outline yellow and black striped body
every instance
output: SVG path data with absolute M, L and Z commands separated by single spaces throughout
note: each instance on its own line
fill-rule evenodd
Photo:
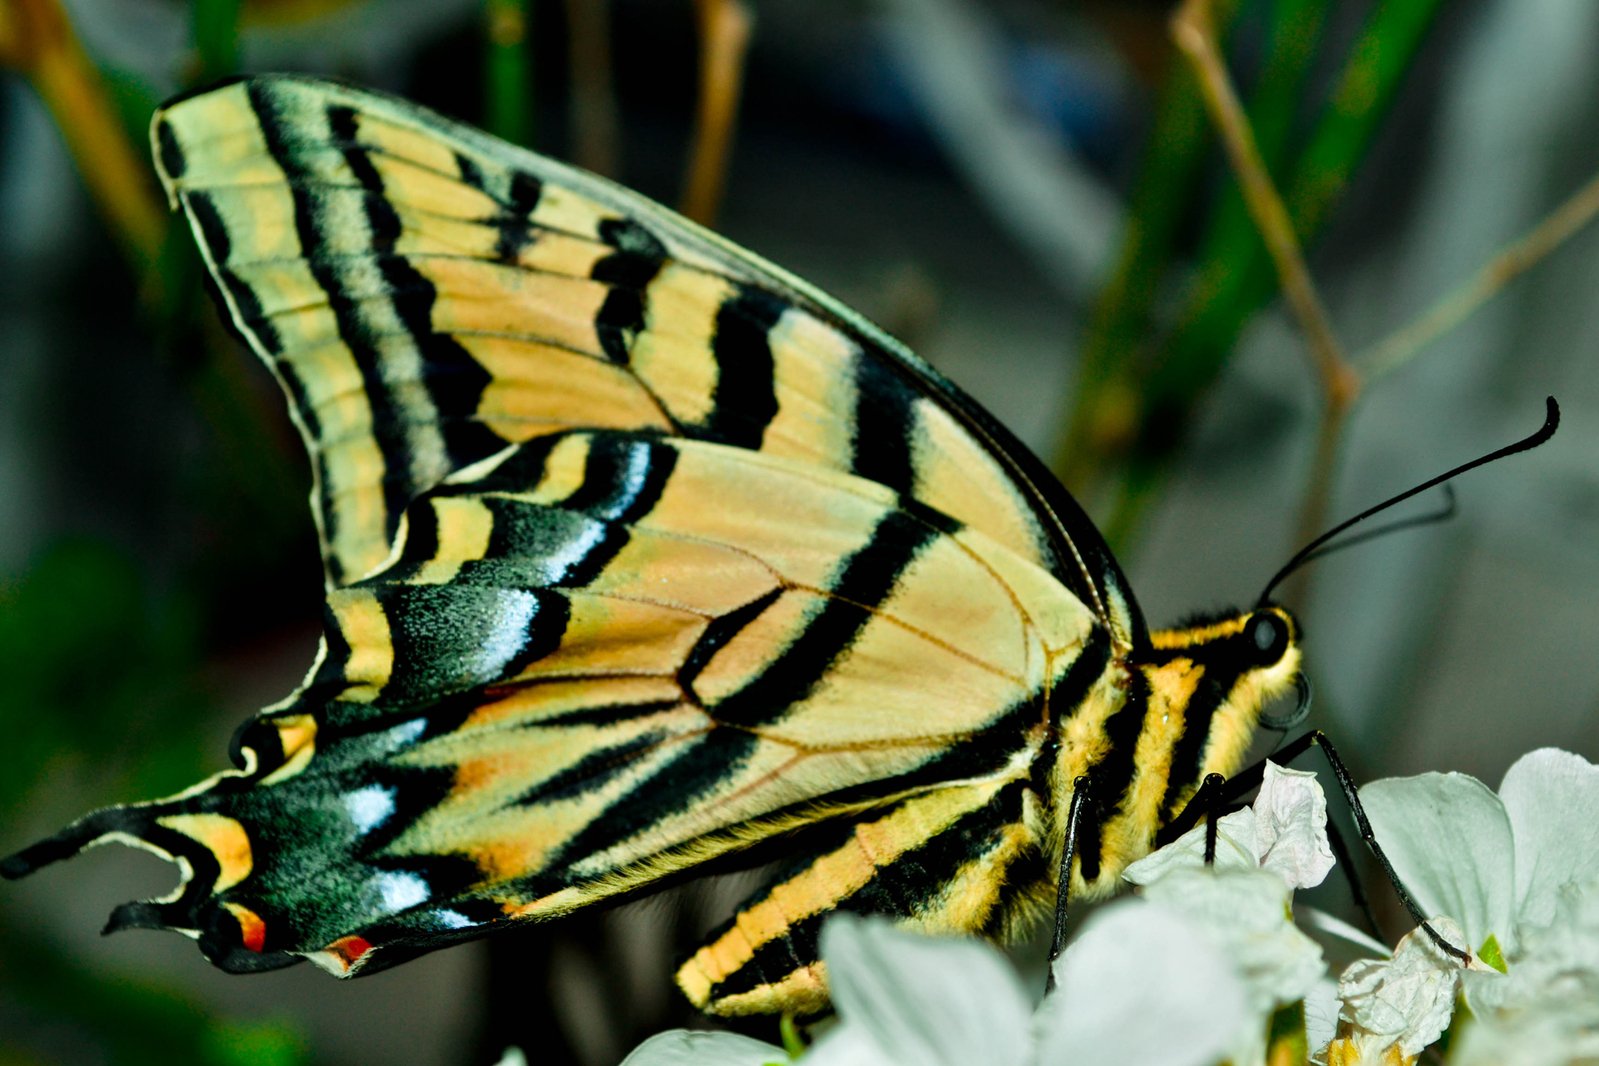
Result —
M 0 865 L 12 877 L 112 836 L 179 858 L 187 879 L 172 898 L 120 907 L 111 925 L 184 929 L 225 970 L 261 970 L 307 957 L 342 975 L 366 972 L 457 940 L 642 892 L 712 861 L 779 849 L 789 864 L 678 972 L 692 1001 L 714 1012 L 813 1011 L 827 1002 L 816 929 L 834 909 L 881 913 L 925 931 L 1007 935 L 1053 894 L 1073 781 L 1089 776 L 1104 809 L 1099 848 L 1077 869 L 1077 892 L 1107 892 L 1209 773 L 1236 769 L 1264 702 L 1292 684 L 1300 661 L 1292 620 L 1273 607 L 1189 629 L 1149 634 L 1113 557 L 1075 503 L 1003 427 L 885 334 L 799 280 L 625 190 L 389 98 L 306 78 L 241 81 L 171 104 L 156 116 L 152 139 L 164 184 L 189 221 L 236 327 L 281 380 L 310 453 L 328 589 L 325 643 L 302 688 L 240 729 L 232 769 L 172 799 L 102 810 Z

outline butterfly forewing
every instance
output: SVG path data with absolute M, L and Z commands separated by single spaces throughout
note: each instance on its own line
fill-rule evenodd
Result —
M 174 104 L 157 115 L 153 136 L 164 183 L 190 219 L 239 329 L 282 379 L 313 458 L 316 506 L 331 584 L 365 575 L 386 557 L 405 504 L 452 472 L 510 443 L 566 427 L 646 429 L 756 449 L 863 476 L 920 500 L 1053 570 L 1129 642 L 1141 627 L 1107 552 L 1069 498 L 1018 465 L 1037 464 L 999 427 L 885 334 L 800 281 L 621 187 L 509 146 L 400 101 L 307 79 L 277 77 L 230 85 Z

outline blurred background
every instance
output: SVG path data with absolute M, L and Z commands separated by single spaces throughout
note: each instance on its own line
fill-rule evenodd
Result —
M 747 56 L 711 30 L 731 9 L 708 0 L 0 0 L 0 852 L 10 852 L 94 806 L 174 792 L 220 767 L 236 723 L 297 685 L 314 651 L 321 591 L 302 451 L 271 378 L 215 319 L 189 241 L 157 201 L 143 143 L 151 110 L 169 94 L 240 70 L 325 72 L 387 89 L 611 175 L 670 205 L 687 196 L 729 236 L 821 285 L 902 337 L 1050 459 L 1112 539 L 1153 625 L 1253 597 L 1314 523 L 1324 524 L 1537 428 L 1552 393 L 1566 416 L 1552 444 L 1463 478 L 1454 520 L 1385 538 L 1318 563 L 1288 599 L 1305 621 L 1317 725 L 1334 737 L 1359 778 L 1459 769 L 1495 785 L 1511 760 L 1542 744 L 1599 755 L 1599 231 L 1585 226 L 1599 167 L 1599 7 L 1583 0 L 1221 1 L 1228 61 L 1342 342 L 1365 382 L 1330 464 L 1316 458 L 1324 395 L 1168 30 L 1169 3 L 1021 0 L 748 0 Z M 94 932 L 115 903 L 168 890 L 171 868 L 142 853 L 109 848 L 0 890 L 0 1063 L 449 1063 L 494 1061 L 506 1043 L 524 1043 L 533 1062 L 613 1063 L 649 1031 L 688 1020 L 669 979 L 673 960 L 741 894 L 724 884 L 513 937 L 451 949 L 347 985 L 306 966 L 250 978 L 220 975 L 182 937 L 138 932 L 101 940 Z M 728 161 L 686 180 L 706 100 L 738 100 Z M 1389 340 L 1451 295 L 1470 315 L 1426 344 Z M 1545 255 L 1495 256 L 1566 204 Z M 1457 295 L 1486 267 L 1493 296 Z

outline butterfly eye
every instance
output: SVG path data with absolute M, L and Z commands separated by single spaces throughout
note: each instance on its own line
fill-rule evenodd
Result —
M 1277 662 L 1285 651 L 1289 641 L 1288 625 L 1281 616 L 1271 612 L 1261 611 L 1252 616 L 1247 624 L 1246 632 L 1256 654 L 1256 661 L 1263 666 L 1268 666 Z

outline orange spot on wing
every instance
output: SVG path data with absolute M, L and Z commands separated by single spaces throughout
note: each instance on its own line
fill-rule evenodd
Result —
M 314 742 L 317 726 L 314 718 L 304 713 L 275 719 L 274 724 L 278 732 L 281 744 L 286 756 L 291 756 L 305 746 Z
M 254 911 L 237 903 L 225 902 L 221 904 L 238 920 L 241 930 L 241 942 L 246 949 L 259 954 L 264 950 L 265 930 L 264 920 Z
M 357 966 L 362 957 L 372 949 L 373 945 L 363 937 L 356 935 L 350 935 L 331 942 L 318 955 L 322 957 L 314 960 L 330 971 L 340 974 L 347 974 Z

